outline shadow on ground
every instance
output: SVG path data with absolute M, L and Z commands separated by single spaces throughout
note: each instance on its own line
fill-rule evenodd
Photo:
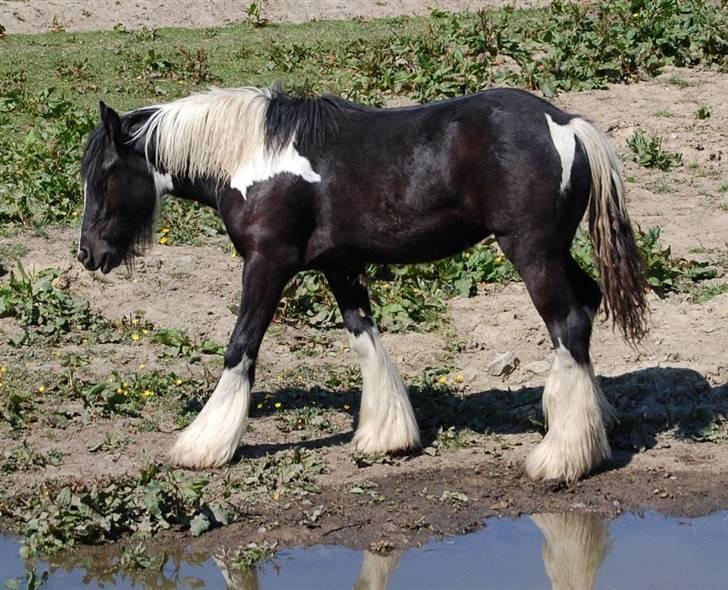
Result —
M 635 371 L 614 377 L 601 377 L 600 381 L 605 394 L 617 411 L 618 419 L 610 434 L 613 447 L 619 452 L 619 464 L 628 463 L 633 454 L 655 446 L 657 434 L 673 430 L 675 438 L 699 441 L 728 441 L 728 383 L 713 388 L 700 373 L 686 368 L 655 367 Z M 482 434 L 514 434 L 543 431 L 543 415 L 541 409 L 542 387 L 526 387 L 515 390 L 492 389 L 465 395 L 442 386 L 419 387 L 410 387 L 411 399 L 420 425 L 423 447 L 431 446 L 440 432 L 451 429 L 456 434 L 467 430 Z M 309 389 L 285 388 L 274 393 L 264 392 L 254 394 L 253 409 L 265 399 L 276 398 L 287 411 L 311 406 L 340 410 L 347 404 L 354 410 L 358 405 L 359 392 L 354 390 L 334 391 L 317 388 Z M 297 446 L 316 448 L 348 442 L 352 433 L 340 433 L 300 443 L 260 445 L 243 450 L 244 456 L 256 456 Z M 273 415 L 274 409 L 253 410 L 251 416 Z

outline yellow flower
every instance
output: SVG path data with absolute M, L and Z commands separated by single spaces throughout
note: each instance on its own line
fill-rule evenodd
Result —
M 258 403 L 257 405 L 257 409 L 261 409 L 263 408 L 263 404 L 262 403 Z
M 114 381 L 114 377 L 113 376 L 109 376 L 107 380 L 110 383 Z
M 1 367 L 0 368 L 0 374 L 6 374 L 8 371 L 7 367 L 3 366 Z
M 159 239 L 159 243 L 163 245 L 167 244 L 169 241 L 169 240 L 168 236 L 165 235 Z
M 280 409 L 282 407 L 282 403 L 280 402 L 275 402 L 274 406 L 276 409 Z
M 161 228 L 161 233 L 165 234 L 170 232 L 169 227 L 164 226 L 166 227 Z
M 148 389 L 147 389 L 142 392 L 142 396 L 147 399 L 153 396 L 154 394 L 154 392 Z
M 123 391 L 121 387 L 119 387 L 116 389 L 116 393 L 122 393 Z
M 175 384 L 177 385 L 181 385 L 182 383 L 182 379 L 178 378 L 175 380 Z
M 438 379 L 438 383 L 442 384 L 446 384 L 447 382 L 447 377 L 443 376 L 440 376 Z
M 140 363 L 142 364 L 139 364 L 138 368 L 140 369 L 144 369 L 145 368 L 145 364 L 144 363 Z
M 46 390 L 45 386 L 41 385 L 42 386 L 39 386 L 37 390 L 39 394 L 40 393 L 44 393 Z
M 131 336 L 132 341 L 139 341 L 141 337 L 138 333 L 134 332 Z
M 461 383 L 464 382 L 464 376 L 462 375 L 457 375 L 455 379 L 457 383 Z
M 145 335 L 148 335 L 149 334 L 149 330 L 147 329 L 142 329 L 142 333 Z
M 139 319 L 137 318 L 133 318 L 131 322 L 133 326 L 134 325 L 138 325 L 139 323 Z
M 128 382 L 123 382 L 122 385 L 122 387 L 126 389 L 127 388 L 129 387 Z
M 344 404 L 344 406 L 343 406 L 346 411 L 347 409 L 347 411 L 351 409 L 351 406 L 348 404 Z

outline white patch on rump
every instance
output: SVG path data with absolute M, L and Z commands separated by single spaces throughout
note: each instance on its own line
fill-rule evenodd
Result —
M 569 187 L 572 168 L 575 155 L 575 135 L 573 130 L 569 124 L 565 125 L 560 125 L 554 122 L 549 114 L 545 114 L 552 140 L 561 160 L 562 166 L 562 176 L 560 186 L 561 194 Z
M 239 364 L 234 367 L 225 369 L 213 393 L 196 419 L 180 435 L 170 452 L 170 459 L 173 464 L 183 467 L 199 469 L 220 466 L 231 460 L 236 451 L 246 425 L 251 394 L 251 385 L 248 372 L 253 361 L 244 356 Z
M 546 436 L 526 460 L 526 470 L 531 478 L 541 480 L 559 479 L 571 482 L 583 477 L 603 461 L 612 456 L 605 427 L 613 420 L 614 412 L 597 383 L 591 364 L 587 366 L 579 365 L 569 351 L 560 343 L 543 392 L 543 410 L 548 429 Z
M 383 346 L 376 327 L 356 335 L 347 331 L 351 348 L 357 354 L 361 367 L 363 380 L 362 395 L 358 427 L 353 440 L 356 450 L 366 453 L 383 453 L 419 447 L 420 441 L 418 427 L 405 385 Z
M 252 159 L 244 163 L 232 176 L 230 183 L 231 188 L 239 190 L 243 197 L 247 198 L 247 189 L 255 183 L 267 180 L 280 173 L 288 172 L 299 176 L 309 183 L 317 183 L 321 181 L 321 177 L 313 169 L 309 160 L 298 153 L 294 146 L 292 140 L 286 147 L 277 152 L 271 153 L 262 146 Z

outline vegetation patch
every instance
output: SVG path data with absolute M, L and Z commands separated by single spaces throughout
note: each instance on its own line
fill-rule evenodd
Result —
M 80 544 L 98 544 L 114 541 L 130 534 L 149 536 L 166 529 L 188 530 L 193 535 L 200 534 L 214 526 L 224 525 L 230 522 L 229 512 L 223 505 L 205 502 L 204 493 L 207 482 L 202 479 L 189 479 L 180 472 L 168 470 L 156 465 L 151 465 L 142 470 L 139 478 L 121 477 L 106 484 L 84 485 L 65 485 L 57 489 L 50 485 L 39 490 L 15 507 L 10 515 L 25 522 L 25 535 L 22 556 L 45 555 Z
M 668 171 L 673 167 L 682 163 L 682 154 L 667 151 L 662 148 L 662 139 L 656 135 L 647 136 L 642 130 L 637 130 L 627 141 L 628 146 L 633 154 L 633 160 L 643 166 L 649 168 L 656 168 L 662 171 Z

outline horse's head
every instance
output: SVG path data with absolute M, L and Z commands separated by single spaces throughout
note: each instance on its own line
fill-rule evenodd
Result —
M 89 270 L 98 270 L 107 273 L 125 261 L 128 265 L 134 256 L 139 254 L 150 241 L 155 213 L 158 206 L 161 176 L 149 165 L 139 141 L 131 141 L 134 129 L 143 117 L 124 116 L 123 121 L 116 112 L 100 102 L 101 122 L 90 136 L 82 162 L 81 173 L 84 186 L 84 212 L 77 259 Z

